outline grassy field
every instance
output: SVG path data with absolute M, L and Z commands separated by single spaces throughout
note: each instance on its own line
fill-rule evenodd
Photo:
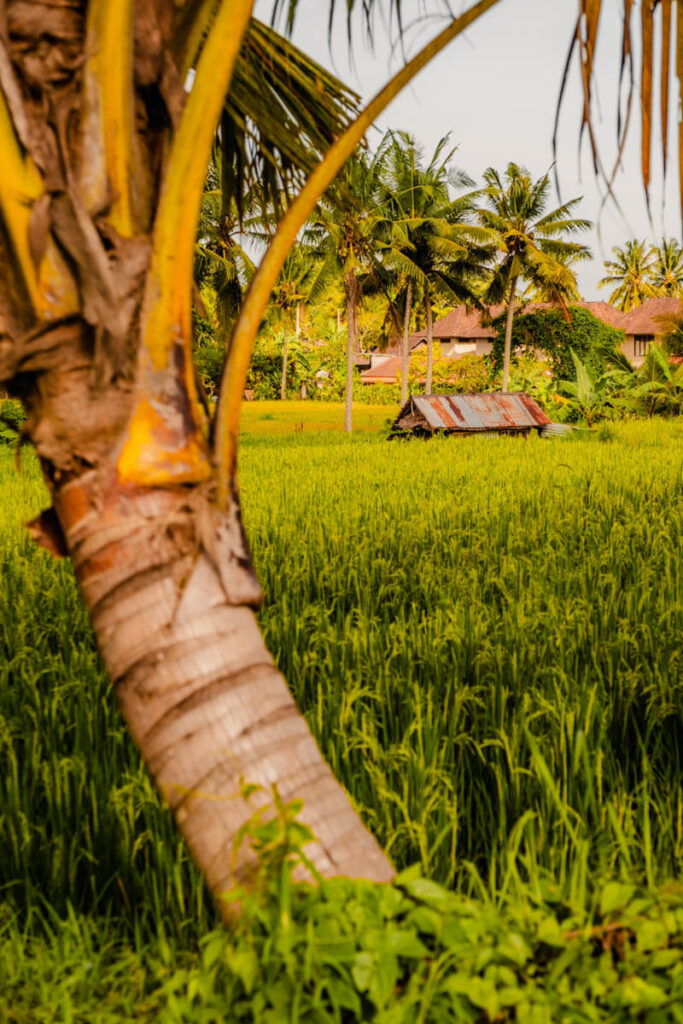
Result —
M 268 436 L 304 433 L 308 435 L 323 432 L 339 432 L 344 430 L 344 405 L 337 403 L 306 401 L 255 401 L 243 403 L 241 429 L 244 436 Z M 384 405 L 353 405 L 353 427 L 356 434 L 375 433 L 395 418 L 398 408 Z
M 467 984 L 457 993 L 444 970 L 427 1003 L 428 974 L 444 953 L 446 926 L 411 925 L 411 935 L 437 944 L 401 959 L 403 974 L 379 994 L 363 976 L 384 976 L 364 944 L 369 925 L 332 894 L 327 905 L 356 932 L 352 986 L 365 1002 L 333 1011 L 285 1000 L 286 1010 L 254 1008 L 255 981 L 226 970 L 223 953 L 195 955 L 204 935 L 227 948 L 206 895 L 144 773 L 112 703 L 67 565 L 33 549 L 20 527 L 45 501 L 31 453 L 18 477 L 10 453 L 0 451 L 0 892 L 0 1021 L 370 1020 L 683 1021 L 683 897 L 676 883 L 683 856 L 683 423 L 628 423 L 569 441 L 489 439 L 386 443 L 371 432 L 348 439 L 329 425 L 339 422 L 340 408 L 306 405 L 319 418 L 295 430 L 301 410 L 254 403 L 245 409 L 241 473 L 245 520 L 267 600 L 261 618 L 266 638 L 329 760 L 399 868 L 417 864 L 423 874 L 454 891 L 454 904 L 442 889 L 438 909 L 456 921 L 473 916 L 485 931 L 468 934 Z M 277 986 L 296 975 L 305 1002 L 316 985 L 295 973 L 291 946 L 268 945 L 269 928 L 261 924 L 230 939 L 235 964 L 251 956 L 281 972 L 258 983 Z M 651 930 L 633 948 L 648 964 L 585 945 L 589 929 L 626 905 Z M 543 999 L 568 999 L 564 1008 L 499 1001 L 500 992 L 532 986 L 540 949 L 556 974 Z M 511 931 L 534 952 L 517 964 L 501 952 L 505 973 L 489 977 L 479 946 L 508 949 Z M 553 936 L 570 921 L 583 937 L 572 955 Z M 310 964 L 312 917 L 302 896 L 299 918 Z M 382 428 L 392 410 L 366 407 L 366 428 Z M 374 907 L 373 927 L 388 928 L 398 911 Z M 630 984 L 650 971 L 645 991 Z M 422 909 L 434 912 L 435 889 Z

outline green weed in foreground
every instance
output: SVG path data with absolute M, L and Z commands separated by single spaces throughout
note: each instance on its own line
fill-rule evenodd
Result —
M 683 848 L 683 703 L 681 543 L 683 500 L 683 426 L 662 422 L 616 425 L 607 433 L 568 442 L 493 440 L 392 443 L 335 434 L 243 437 L 241 475 L 247 525 L 267 600 L 261 617 L 267 640 L 333 766 L 400 868 L 418 861 L 424 874 L 456 891 L 443 899 L 454 921 L 473 917 L 472 951 L 520 933 L 531 954 L 512 970 L 524 992 L 535 977 L 549 1004 L 534 1016 L 501 1004 L 501 1020 L 681 1020 L 678 939 L 663 937 L 680 933 L 678 889 L 653 890 L 679 875 Z M 216 919 L 204 891 L 146 777 L 109 696 L 68 567 L 34 549 L 19 528 L 45 501 L 34 460 L 27 456 L 25 477 L 16 479 L 10 454 L 0 452 L 2 587 L 0 591 L 0 884 L 6 917 L 0 952 L 5 1020 L 248 1020 L 257 988 L 300 1002 L 277 1020 L 359 1020 L 356 1008 L 335 1016 L 319 973 L 307 974 L 325 915 L 354 931 L 347 955 L 371 954 L 363 936 L 395 919 L 366 907 L 395 897 L 327 886 L 323 898 L 299 891 L 293 903 L 295 955 L 280 953 L 265 910 L 237 932 L 211 966 L 193 952 Z M 409 1006 L 409 992 L 432 992 L 429 972 L 446 956 L 443 978 L 459 974 L 438 936 L 419 927 L 415 933 L 430 952 L 421 959 L 398 956 L 400 978 L 386 1010 L 375 1009 L 361 969 L 351 978 L 364 1020 L 495 1020 L 483 1006 L 454 1003 Z M 626 893 L 632 931 L 620 931 L 620 949 L 604 948 L 603 938 L 570 938 L 554 960 L 538 921 L 558 922 L 563 935 L 602 923 L 601 904 L 613 892 Z M 487 982 L 487 962 L 458 951 L 465 978 Z M 256 977 L 251 995 L 229 964 L 241 964 Z M 323 962 L 330 977 L 343 974 L 336 954 Z M 481 920 L 500 937 L 491 941 L 475 932 Z M 661 987 L 663 1000 L 642 985 Z
M 242 902 L 240 925 L 207 933 L 195 950 L 151 936 L 143 949 L 131 949 L 114 922 L 105 936 L 96 933 L 91 919 L 70 914 L 67 920 L 44 925 L 39 936 L 23 936 L 13 919 L 0 929 L 1 963 L 0 1020 L 37 1023 L 59 1021 L 110 1024 L 115 1021 L 204 1022 L 336 1022 L 375 1021 L 381 1024 L 440 1022 L 610 1022 L 644 1021 L 648 1024 L 683 1021 L 683 889 L 678 886 L 647 895 L 621 883 L 607 883 L 591 919 L 573 917 L 567 906 L 509 902 L 501 909 L 485 901 L 469 901 L 420 876 L 415 868 L 402 873 L 391 887 L 338 880 L 311 887 L 293 883 L 291 874 L 305 833 L 290 815 L 291 804 L 279 822 L 255 823 L 250 838 L 262 855 L 263 873 L 255 890 L 231 894 Z M 288 839 L 297 828 L 294 846 Z

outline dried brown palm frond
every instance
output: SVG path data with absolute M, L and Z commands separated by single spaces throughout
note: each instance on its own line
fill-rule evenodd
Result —
M 670 103 L 672 60 L 671 50 L 675 35 L 676 45 L 675 77 L 678 86 L 680 103 L 683 78 L 683 2 L 671 0 L 622 0 L 623 31 L 616 120 L 617 128 L 617 157 L 614 165 L 609 172 L 604 167 L 595 128 L 593 105 L 593 85 L 596 68 L 595 56 L 602 15 L 608 5 L 602 0 L 578 0 L 578 15 L 563 74 L 557 108 L 553 146 L 557 150 L 559 118 L 564 99 L 573 57 L 578 53 L 583 97 L 581 136 L 587 134 L 596 175 L 604 182 L 608 194 L 617 201 L 612 191 L 615 174 L 621 163 L 634 100 L 640 100 L 641 154 L 641 174 L 649 211 L 653 153 L 652 144 L 656 97 L 654 72 L 658 56 L 661 70 L 658 101 L 661 119 L 661 156 L 663 172 L 666 176 L 668 161 L 668 134 L 671 116 L 677 116 L 678 103 Z M 678 159 L 681 206 L 683 211 L 683 125 L 679 123 Z M 639 79 L 634 64 L 634 38 L 639 38 L 641 58 Z M 622 86 L 626 80 L 628 85 L 625 101 L 622 105 Z

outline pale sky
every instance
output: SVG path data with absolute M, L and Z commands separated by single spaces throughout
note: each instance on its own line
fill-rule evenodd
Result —
M 502 0 L 432 62 L 388 109 L 379 122 L 379 130 L 389 127 L 413 134 L 430 155 L 441 137 L 450 131 L 452 143 L 459 146 L 455 162 L 479 182 L 483 169 L 492 165 L 502 172 L 511 160 L 528 167 L 535 178 L 543 174 L 552 164 L 552 133 L 561 76 L 576 18 L 577 0 Z M 628 224 L 608 202 L 600 219 L 601 242 L 595 230 L 584 238 L 594 251 L 593 261 L 579 265 L 579 284 L 585 299 L 608 298 L 608 289 L 596 290 L 611 247 L 634 237 L 658 240 L 663 233 L 680 238 L 675 123 L 669 129 L 670 162 L 664 207 L 659 134 L 653 136 L 652 227 L 649 223 L 640 176 L 640 110 L 634 101 L 629 144 L 615 188 Z M 391 42 L 392 34 L 379 17 L 376 21 L 375 52 L 371 52 L 359 35 L 349 63 L 345 21 L 339 18 L 328 45 L 327 22 L 330 0 L 300 0 L 293 41 L 351 85 L 368 101 L 404 59 Z M 598 219 L 600 200 L 586 140 L 580 162 L 577 148 L 581 109 L 579 70 L 574 67 L 563 110 L 558 159 L 562 200 L 585 196 L 577 214 L 593 221 Z M 616 94 L 621 44 L 620 0 L 606 0 L 598 48 L 598 108 L 602 116 L 597 130 L 606 165 L 611 167 L 616 151 Z M 444 0 L 403 0 L 405 25 L 414 24 L 407 34 L 406 47 L 409 57 L 445 24 L 444 19 L 428 19 L 423 11 L 444 11 Z M 273 0 L 256 0 L 255 14 L 269 20 Z M 451 11 L 459 13 L 471 5 L 463 0 L 451 0 Z M 677 92 L 672 87 L 670 103 L 675 111 Z M 369 134 L 371 147 L 380 137 L 379 131 Z M 347 3 L 336 0 L 341 15 Z M 378 9 L 388 5 L 379 0 Z

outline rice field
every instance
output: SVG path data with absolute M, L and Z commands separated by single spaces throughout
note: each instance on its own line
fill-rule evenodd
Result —
M 683 424 L 673 421 L 622 423 L 576 441 L 485 439 L 386 443 L 377 432 L 390 413 L 370 407 L 367 432 L 349 439 L 334 430 L 295 428 L 300 410 L 258 410 L 246 413 L 240 472 L 245 519 L 266 601 L 260 618 L 268 643 L 332 765 L 400 870 L 416 863 L 424 876 L 485 907 L 557 907 L 583 924 L 594 918 L 609 883 L 652 892 L 680 878 L 683 853 Z M 36 463 L 29 451 L 17 476 L 11 454 L 0 449 L 0 944 L 5 943 L 17 977 L 35 995 L 19 1017 L 0 996 L 0 1020 L 220 1020 L 174 1012 L 168 994 L 144 1016 L 149 980 L 138 954 L 153 947 L 157 974 L 165 977 L 216 923 L 215 915 L 113 707 L 68 566 L 33 548 L 19 526 L 45 503 Z M 82 1010 L 73 990 L 59 1013 L 44 1009 L 58 957 L 80 978 L 78 964 L 107 960 L 113 1005 Z M 44 966 L 38 970 L 25 945 L 40 938 Z M 428 1017 L 423 1020 L 513 1020 L 481 1015 Z M 615 1020 L 622 1017 L 577 1015 L 562 1020 Z

